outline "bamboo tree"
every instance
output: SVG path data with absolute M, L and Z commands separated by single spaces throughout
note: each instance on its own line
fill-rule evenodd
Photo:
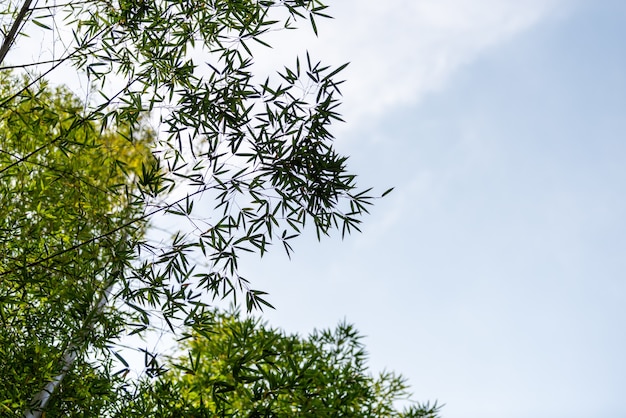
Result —
M 309 336 L 293 335 L 272 327 L 257 318 L 242 318 L 238 311 L 220 312 L 210 310 L 205 313 L 205 325 L 189 333 L 181 343 L 183 356 L 170 359 L 171 367 L 156 383 L 146 387 L 127 407 L 143 410 L 144 416 L 172 417 L 179 416 L 215 416 L 224 417 L 257 416 L 281 418 L 334 416 L 360 418 L 396 417 L 437 418 L 439 407 L 435 404 L 421 404 L 411 401 L 406 380 L 400 375 L 387 371 L 374 375 L 368 370 L 366 353 L 362 336 L 351 324 L 341 323 L 334 329 L 313 331 Z M 403 400 L 404 408 L 395 404 Z
M 157 0 L 91 0 L 64 3 L 26 0 L 19 5 L 8 4 L 2 14 L 4 27 L 0 59 L 4 75 L 0 98 L 0 182 L 4 219 L 1 224 L 0 287 L 2 302 L 0 317 L 6 327 L 0 348 L 12 361 L 0 364 L 7 378 L 0 403 L 8 412 L 70 408 L 57 393 L 73 381 L 72 372 L 89 374 L 98 382 L 105 381 L 102 398 L 112 396 L 109 385 L 128 368 L 118 349 L 124 329 L 142 335 L 164 322 L 174 334 L 181 326 L 198 324 L 206 305 L 216 298 L 243 297 L 248 310 L 271 306 L 262 293 L 238 272 L 240 253 L 255 252 L 263 256 L 275 244 L 291 254 L 293 239 L 309 228 L 320 238 L 336 228 L 343 235 L 357 230 L 372 198 L 369 190 L 358 190 L 355 176 L 346 169 L 347 158 L 334 151 L 331 124 L 342 120 L 338 110 L 341 81 L 337 79 L 345 65 L 330 68 L 304 53 L 275 74 L 257 74 L 253 56 L 267 46 L 266 35 L 272 30 L 290 30 L 305 20 L 317 31 L 316 19 L 327 17 L 326 6 L 316 0 Z M 12 51 L 32 30 L 48 31 L 60 47 L 51 59 L 23 63 Z M 85 80 L 88 87 L 85 103 L 46 87 L 46 79 L 61 71 Z M 156 243 L 147 240 L 143 234 L 153 216 L 164 213 L 179 218 L 180 229 Z M 152 356 L 146 355 L 146 369 L 156 374 L 162 371 Z M 24 78 L 22 83 L 7 75 L 9 69 Z
M 119 195 L 128 188 L 128 181 L 142 164 L 151 160 L 147 145 L 152 139 L 148 131 L 133 145 L 116 132 L 102 131 L 92 122 L 82 120 L 80 103 L 64 89 L 54 90 L 42 85 L 33 90 L 25 89 L 4 109 L 0 131 L 2 140 L 0 190 L 0 204 L 4 215 L 0 221 L 0 265 L 2 272 L 0 291 L 0 348 L 3 360 L 0 364 L 2 404 L 7 411 L 27 410 L 27 416 L 37 416 L 70 369 L 89 370 L 86 352 L 108 356 L 107 345 L 116 338 L 123 320 L 120 312 L 104 312 L 105 300 L 111 292 L 120 268 L 129 261 L 127 243 L 139 239 L 145 226 L 137 225 L 98 243 L 83 244 L 92 236 L 112 229 L 127 219 L 139 215 L 141 207 Z M 23 84 L 19 79 L 9 77 L 0 80 L 0 91 L 9 95 Z M 54 148 L 48 147 L 45 152 L 31 154 L 52 137 L 65 131 L 69 132 Z M 65 251 L 78 245 L 77 251 Z M 63 254 L 51 259 L 49 254 Z M 84 396 L 92 396 L 87 389 Z

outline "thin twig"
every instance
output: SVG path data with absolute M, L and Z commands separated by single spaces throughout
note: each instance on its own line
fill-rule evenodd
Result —
M 149 218 L 154 215 L 169 209 L 191 197 L 209 190 L 215 186 L 211 185 L 206 185 L 206 186 L 175 201 L 153 210 L 137 218 L 132 219 L 113 229 L 107 232 L 76 244 L 63 250 L 61 250 L 48 256 L 21 266 L 15 269 L 11 269 L 0 272 L 0 277 L 6 276 L 22 269 L 29 268 L 42 264 L 62 255 L 78 249 L 86 245 L 99 241 L 116 233 L 132 225 Z

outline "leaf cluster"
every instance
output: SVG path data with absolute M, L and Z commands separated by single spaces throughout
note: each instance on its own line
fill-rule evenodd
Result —
M 3 359 L 0 363 L 0 403 L 10 410 L 23 410 L 33 394 L 60 372 L 64 355 L 70 346 L 80 353 L 106 351 L 106 346 L 119 335 L 123 322 L 120 312 L 94 310 L 95 305 L 113 278 L 114 272 L 128 262 L 129 252 L 128 244 L 143 234 L 143 225 L 139 224 L 95 242 L 92 238 L 116 229 L 124 220 L 134 216 L 140 208 L 131 204 L 124 196 L 137 165 L 151 157 L 146 144 L 152 140 L 148 136 L 132 145 L 114 132 L 103 131 L 94 123 L 83 118 L 80 103 L 64 89 L 54 90 L 40 84 L 35 88 L 23 89 L 0 110 L 0 206 L 4 215 L 0 218 L 0 352 Z M 7 77 L 0 80 L 0 91 L 9 96 L 24 83 L 14 77 Z M 89 370 L 88 361 L 82 357 L 75 370 Z M 85 374 L 85 387 L 89 386 L 89 374 Z
M 406 381 L 402 376 L 387 371 L 373 377 L 368 371 L 362 337 L 352 325 L 341 323 L 333 330 L 314 331 L 307 337 L 292 335 L 271 327 L 257 318 L 244 318 L 236 311 L 226 312 L 206 311 L 204 326 L 198 327 L 182 343 L 183 349 L 189 351 L 187 356 L 171 360 L 173 368 L 142 393 L 137 403 L 155 416 L 236 417 L 312 417 L 327 416 L 350 417 L 412 417 L 433 418 L 437 417 L 438 405 L 422 405 L 412 402 L 401 411 L 394 404 L 397 400 L 409 400 Z
M 0 403 L 13 412 L 33 407 L 32 395 L 48 384 L 68 378 L 50 402 L 55 411 L 78 411 L 69 405 L 73 399 L 106 398 L 100 391 L 114 393 L 131 367 L 118 351 L 124 333 L 144 335 L 164 327 L 176 334 L 183 327 L 206 322 L 206 307 L 216 299 L 243 296 L 248 311 L 272 305 L 238 270 L 242 253 L 264 254 L 276 243 L 291 256 L 294 239 L 309 228 L 320 238 L 338 229 L 342 236 L 357 230 L 374 197 L 370 189 L 359 189 L 345 157 L 335 152 L 331 125 L 340 121 L 341 71 L 347 66 L 330 67 L 305 55 L 275 74 L 258 74 L 253 59 L 259 48 L 268 48 L 267 36 L 271 31 L 294 28 L 297 22 L 308 21 L 317 33 L 316 18 L 329 17 L 319 0 L 87 0 L 79 2 L 9 5 L 2 11 L 3 51 L 7 51 L 34 26 L 49 32 L 65 46 L 48 61 L 7 63 L 0 57 L 0 207 L 5 215 L 0 221 L 0 351 L 6 360 L 1 363 Z M 44 80 L 53 72 L 70 68 L 87 80 L 89 92 L 82 102 L 66 90 L 49 88 Z M 167 236 L 154 240 L 146 235 L 151 220 L 163 213 L 173 222 Z M 163 372 L 154 354 L 146 352 L 146 371 L 155 376 Z M 72 385 L 83 377 L 87 383 L 83 389 Z M 342 394 L 328 394 L 331 406 Z M 22 80 L 9 74 L 9 68 L 22 75 Z M 309 347 L 293 353 L 314 354 Z M 106 402 L 112 408 L 120 402 Z

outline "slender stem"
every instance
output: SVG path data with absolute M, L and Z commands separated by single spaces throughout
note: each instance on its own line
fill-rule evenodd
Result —
M 15 19 L 13 23 L 9 32 L 4 39 L 2 46 L 0 48 L 0 64 L 2 64 L 17 35 L 18 30 L 22 25 L 30 8 L 32 0 L 25 0 L 23 5 Z
M 67 374 L 71 368 L 78 355 L 76 346 L 72 344 L 64 354 L 62 360 L 63 366 L 60 374 L 55 377 L 49 382 L 46 385 L 40 392 L 36 394 L 31 403 L 34 407 L 34 409 L 29 409 L 25 414 L 25 418 L 41 418 L 44 410 L 49 402 L 51 396 Z
M 62 365 L 60 373 L 47 383 L 43 389 L 34 396 L 31 402 L 31 408 L 25 412 L 25 418 L 41 418 L 46 407 L 50 399 L 72 367 L 78 356 L 80 350 L 80 346 L 84 346 L 88 341 L 88 335 L 95 325 L 97 315 L 101 313 L 108 302 L 111 294 L 116 283 L 119 272 L 113 273 L 108 285 L 101 295 L 96 305 L 86 319 L 73 342 L 69 344 L 64 353 L 61 361 Z

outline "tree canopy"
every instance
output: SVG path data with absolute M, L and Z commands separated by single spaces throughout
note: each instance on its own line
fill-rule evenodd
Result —
M 36 394 L 71 364 L 74 371 L 82 375 L 80 386 L 65 385 L 65 392 L 77 391 L 73 396 L 91 402 L 99 398 L 90 393 L 89 382 L 104 384 L 90 366 L 85 354 L 101 354 L 119 333 L 125 321 L 119 312 L 103 309 L 119 273 L 128 262 L 134 241 L 141 237 L 146 223 L 139 223 L 127 228 L 119 228 L 142 211 L 141 207 L 131 204 L 124 195 L 143 165 L 151 164 L 152 158 L 148 146 L 154 140 L 150 131 L 136 132 L 137 140 L 131 144 L 118 132 L 103 130 L 93 121 L 81 120 L 81 103 L 65 89 L 52 89 L 42 84 L 32 89 L 19 89 L 24 83 L 13 77 L 4 77 L 0 82 L 0 91 L 5 95 L 21 90 L 4 108 L 0 124 L 1 149 L 0 154 L 0 206 L 4 210 L 0 222 L 0 275 L 0 350 L 3 360 L 0 364 L 2 404 L 6 410 L 23 412 Z M 39 151 L 54 136 L 64 131 L 68 132 L 58 146 Z M 92 237 L 106 235 L 97 241 Z
M 367 357 L 360 333 L 351 325 L 342 322 L 333 330 L 314 331 L 307 337 L 289 334 L 269 326 L 258 318 L 242 318 L 238 312 L 207 311 L 204 326 L 192 332 L 182 341 L 183 357 L 171 359 L 169 371 L 139 397 L 134 406 L 140 403 L 142 411 L 161 416 L 279 417 L 411 417 L 436 418 L 438 409 L 437 405 L 421 405 L 410 401 L 406 381 L 402 376 L 384 371 L 374 378 L 367 368 Z M 394 404 L 401 399 L 409 404 L 401 410 Z
M 248 311 L 272 305 L 239 271 L 240 254 L 253 252 L 262 256 L 275 244 L 291 254 L 293 239 L 309 228 L 320 238 L 336 229 L 343 235 L 356 231 L 374 196 L 370 189 L 357 188 L 356 176 L 347 169 L 347 158 L 335 152 L 330 125 L 342 119 L 338 111 L 342 71 L 346 64 L 328 67 L 307 54 L 292 57 L 289 64 L 273 74 L 259 73 L 254 64 L 255 53 L 268 46 L 267 34 L 277 30 L 291 30 L 304 21 L 317 33 L 316 19 L 328 17 L 325 5 L 316 0 L 158 0 L 88 0 L 78 2 L 8 1 L 0 12 L 0 206 L 4 215 L 0 221 L 0 369 L 0 408 L 4 414 L 19 416 L 126 416 L 128 401 L 139 390 L 125 377 L 131 369 L 123 354 L 128 335 L 144 336 L 164 327 L 176 336 L 184 330 L 206 332 L 207 311 L 215 299 L 243 297 Z M 166 213 L 175 225 L 157 240 L 145 235 L 153 218 Z M 146 382 L 163 374 L 165 370 L 156 353 L 145 352 Z M 34 34 L 42 38 L 39 54 L 15 53 Z M 50 84 L 62 74 L 69 88 L 57 88 Z

